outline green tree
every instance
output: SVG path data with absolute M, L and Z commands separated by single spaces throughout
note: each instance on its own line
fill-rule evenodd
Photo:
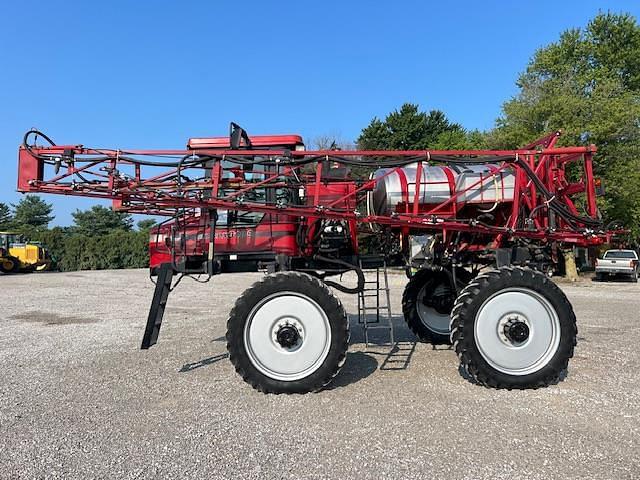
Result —
M 10 229 L 13 222 L 13 216 L 8 205 L 4 203 L 0 203 L 0 230 Z
M 435 142 L 430 147 L 431 149 L 438 150 L 473 150 L 488 149 L 487 134 L 478 130 L 467 131 L 462 129 L 444 131 L 439 134 Z
M 104 207 L 100 205 L 95 205 L 86 211 L 77 210 L 71 214 L 74 220 L 73 233 L 84 235 L 90 237 L 104 235 L 113 231 L 131 231 L 133 223 L 130 213 L 114 211 L 113 209 Z
M 605 179 L 606 197 L 599 205 L 608 220 L 619 219 L 636 231 L 640 230 L 640 27 L 634 17 L 627 14 L 602 13 L 598 15 L 584 28 L 571 29 L 562 33 L 559 40 L 537 51 L 518 80 L 519 93 L 504 104 L 502 117 L 498 119 L 496 128 L 490 135 L 488 141 L 492 147 L 511 148 L 523 145 L 544 134 L 559 129 L 564 130 L 559 144 L 597 144 L 598 152 L 594 160 L 595 173 Z
M 45 229 L 48 225 L 55 217 L 51 214 L 53 209 L 52 205 L 44 201 L 37 195 L 25 195 L 17 204 L 13 204 L 14 212 L 13 218 L 15 227 L 22 230 Z
M 65 256 L 60 266 L 64 270 L 91 270 L 133 268 L 142 268 L 148 266 L 148 237 L 145 233 L 119 230 L 115 230 L 108 234 L 96 236 L 74 235 L 69 238 L 65 247 Z
M 423 149 L 429 148 L 438 141 L 438 137 L 445 132 L 465 132 L 459 124 L 449 122 L 444 113 L 438 110 L 433 110 L 428 113 L 420 111 L 417 104 L 404 103 L 400 108 L 387 115 L 384 121 L 374 118 L 368 126 L 363 129 L 361 134 L 357 141 L 358 145 L 361 149 L 376 150 L 400 150 Z
M 60 261 L 65 258 L 65 246 L 70 236 L 67 227 L 60 227 L 56 226 L 51 229 L 32 232 L 29 238 L 34 241 L 39 241 L 47 249 L 52 260 L 52 268 L 56 269 L 60 268 Z
M 136 225 L 139 232 L 148 232 L 156 225 L 156 221 L 153 219 L 145 219 L 138 221 Z
M 423 149 L 459 149 L 482 148 L 486 146 L 485 135 L 478 131 L 467 132 L 460 124 L 450 122 L 442 111 L 433 110 L 428 113 L 420 111 L 418 105 L 406 103 L 397 110 L 390 113 L 383 121 L 377 118 L 373 119 L 368 126 L 363 129 L 357 141 L 359 148 L 370 150 L 400 150 Z

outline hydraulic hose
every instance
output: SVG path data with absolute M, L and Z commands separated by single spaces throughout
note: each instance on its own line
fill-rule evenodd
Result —
M 28 138 L 32 135 L 36 137 L 41 137 L 47 141 L 51 146 L 55 146 L 56 144 L 51 140 L 52 139 L 42 132 L 34 128 L 29 130 L 24 134 L 23 139 L 22 145 L 26 148 L 30 150 L 32 148 L 31 147 L 28 143 Z
M 364 272 L 357 266 L 341 260 L 322 256 L 316 254 L 313 258 L 320 261 L 345 267 L 349 270 L 354 270 L 358 278 L 357 287 L 353 288 L 346 287 L 338 283 L 324 279 L 325 284 L 345 293 L 356 294 L 364 290 L 365 282 Z
M 589 217 L 580 216 L 568 211 L 567 207 L 559 202 L 556 198 L 555 195 L 548 191 L 544 185 L 531 169 L 527 163 L 520 159 L 514 159 L 514 163 L 518 164 L 525 172 L 531 181 L 535 184 L 538 189 L 545 197 L 550 208 L 554 210 L 559 215 L 570 223 L 575 226 L 575 222 L 582 223 L 591 227 L 600 227 L 603 223 L 599 220 L 595 220 Z

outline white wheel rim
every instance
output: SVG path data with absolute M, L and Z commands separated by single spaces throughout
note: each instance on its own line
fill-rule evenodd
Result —
M 480 353 L 490 366 L 503 373 L 519 376 L 533 373 L 543 368 L 553 357 L 558 349 L 560 341 L 560 322 L 557 313 L 548 300 L 535 291 L 524 288 L 510 288 L 495 293 L 484 302 L 476 314 L 474 330 L 475 341 Z M 522 342 L 515 342 L 505 334 L 505 326 L 514 322 L 522 322 L 528 327 L 528 338 Z
M 432 307 L 428 307 L 424 304 L 423 300 L 427 292 L 427 286 L 425 285 L 420 290 L 417 296 L 416 303 L 416 310 L 421 321 L 424 326 L 431 331 L 443 335 L 448 335 L 450 332 L 450 314 L 442 314 L 438 312 Z M 435 287 L 440 289 L 440 284 Z
M 321 366 L 328 355 L 331 343 L 331 331 L 329 319 L 323 309 L 313 300 L 305 295 L 295 292 L 286 291 L 276 293 L 266 297 L 252 309 L 245 324 L 244 333 L 244 344 L 249 359 L 256 369 L 268 377 L 283 381 L 295 381 L 309 376 Z M 281 346 L 276 339 L 276 333 L 284 326 L 294 327 L 298 331 L 299 339 L 295 346 L 288 348 Z

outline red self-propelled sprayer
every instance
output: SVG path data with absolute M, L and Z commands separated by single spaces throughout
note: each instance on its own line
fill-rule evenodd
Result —
M 247 383 L 264 392 L 306 392 L 322 388 L 337 374 L 346 357 L 350 327 L 343 307 L 331 289 L 359 295 L 364 328 L 371 328 L 367 315 L 366 297 L 376 296 L 375 318 L 380 318 L 380 292 L 389 290 L 366 280 L 365 271 L 403 265 L 410 277 L 403 295 L 403 312 L 408 325 L 421 339 L 435 343 L 452 342 L 466 373 L 478 383 L 497 388 L 536 388 L 561 380 L 576 343 L 576 319 L 565 294 L 544 274 L 557 266 L 563 247 L 600 245 L 611 237 L 599 218 L 592 164 L 595 146 L 557 147 L 558 131 L 517 150 L 342 151 L 337 149 L 308 151 L 298 135 L 251 136 L 232 122 L 229 137 L 190 138 L 186 150 L 137 150 L 93 148 L 80 145 L 56 145 L 46 135 L 34 130 L 27 132 L 19 152 L 18 191 L 82 196 L 112 200 L 114 208 L 132 213 L 168 216 L 151 234 L 151 269 L 158 279 L 141 348 L 155 345 L 174 275 L 206 275 L 206 279 L 223 272 L 264 269 L 269 273 L 242 294 L 229 314 L 227 338 L 230 360 Z M 348 286 L 330 277 L 353 271 L 358 281 Z

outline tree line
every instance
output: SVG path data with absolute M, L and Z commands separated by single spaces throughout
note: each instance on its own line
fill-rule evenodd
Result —
M 129 268 L 142 268 L 148 266 L 148 253 L 149 231 L 155 224 L 155 220 L 147 219 L 138 221 L 134 230 L 134 222 L 130 214 L 113 210 L 97 204 L 86 211 L 78 210 L 72 213 L 73 221 L 72 226 L 48 228 L 54 218 L 52 204 L 46 202 L 36 195 L 27 195 L 14 205 L 0 204 L 0 231 L 8 231 L 20 233 L 31 241 L 39 241 L 47 248 L 53 260 L 53 267 L 63 271 Z
M 503 104 L 502 111 L 493 128 L 487 131 L 470 130 L 450 121 L 442 111 L 422 112 L 416 104 L 405 104 L 382 119 L 374 118 L 357 139 L 357 147 L 364 149 L 512 149 L 521 147 L 548 133 L 563 130 L 558 146 L 595 144 L 599 150 L 594 158 L 594 174 L 603 181 L 605 193 L 598 204 L 605 223 L 619 222 L 631 230 L 636 239 L 640 234 L 640 27 L 635 18 L 628 14 L 602 13 L 593 18 L 584 28 L 575 28 L 563 32 L 558 40 L 536 51 L 517 80 L 518 93 Z
M 636 239 L 640 233 L 640 26 L 630 14 L 600 13 L 583 28 L 575 28 L 563 32 L 558 40 L 536 51 L 517 80 L 518 93 L 503 104 L 502 111 L 493 128 L 486 131 L 470 130 L 451 120 L 440 110 L 422 111 L 418 105 L 406 103 L 382 119 L 374 117 L 354 142 L 345 141 L 333 135 L 318 137 L 315 142 L 322 148 L 399 149 L 511 149 L 520 147 L 550 132 L 563 130 L 559 145 L 598 145 L 598 152 L 594 160 L 595 174 L 603 180 L 605 195 L 599 199 L 599 207 L 605 223 L 618 221 L 631 230 Z M 148 232 L 155 221 L 143 219 L 134 230 L 131 215 L 100 206 L 73 213 L 74 224 L 69 227 L 47 228 L 53 218 L 51 205 L 36 196 L 26 196 L 17 205 L 0 204 L 0 230 L 16 229 L 47 245 L 63 270 L 138 267 L 148 266 Z M 367 172 L 354 172 L 361 176 Z

